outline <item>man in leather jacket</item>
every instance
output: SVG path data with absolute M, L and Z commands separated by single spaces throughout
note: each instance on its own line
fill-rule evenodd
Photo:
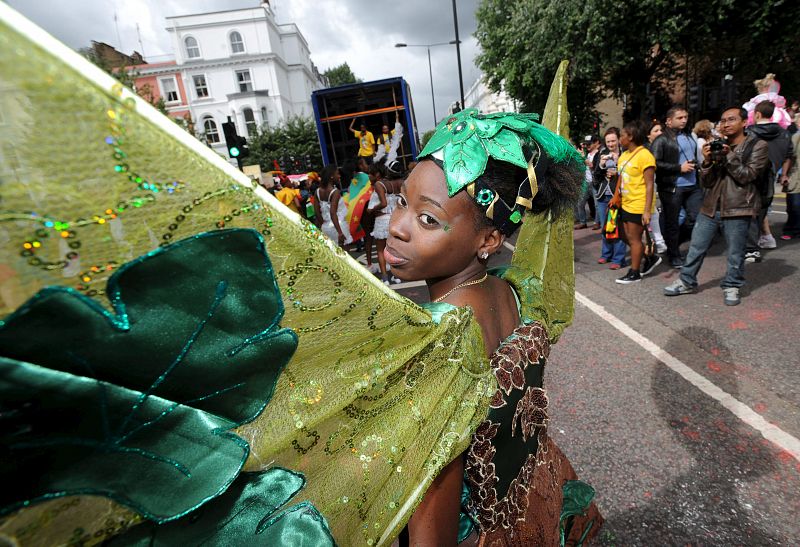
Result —
M 698 285 L 697 274 L 720 226 L 723 231 L 727 246 L 727 272 L 721 284 L 725 305 L 736 305 L 740 303 L 739 288 L 744 285 L 744 259 L 749 223 L 760 209 L 760 194 L 756 184 L 769 163 L 767 143 L 752 136 L 745 136 L 744 131 L 747 115 L 744 109 L 737 107 L 725 110 L 720 121 L 720 131 L 728 140 L 719 150 L 712 150 L 710 142 L 703 147 L 705 160 L 702 164 L 702 182 L 706 191 L 692 235 L 689 250 L 679 278 L 664 289 L 665 296 L 673 296 L 695 292 Z
M 674 268 L 679 268 L 683 263 L 679 248 L 680 242 L 688 239 L 695 222 L 700 206 L 703 194 L 698 183 L 697 167 L 702 158 L 696 141 L 693 136 L 683 133 L 689 118 L 687 110 L 681 106 L 673 106 L 666 114 L 666 127 L 663 133 L 653 142 L 651 151 L 656 159 L 656 184 L 662 208 L 663 233 L 667 248 L 670 265 Z M 681 209 L 685 209 L 686 215 L 683 227 L 679 224 L 679 216 Z

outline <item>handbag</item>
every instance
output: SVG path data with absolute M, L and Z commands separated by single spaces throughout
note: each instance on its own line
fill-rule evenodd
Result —
M 609 206 L 605 222 L 603 226 L 603 234 L 606 240 L 615 240 L 619 239 L 618 213 L 619 211 L 616 206 Z
M 644 245 L 643 256 L 648 257 L 653 257 L 656 253 L 656 246 L 651 235 L 650 225 L 646 226 L 644 231 L 645 237 L 645 241 Z

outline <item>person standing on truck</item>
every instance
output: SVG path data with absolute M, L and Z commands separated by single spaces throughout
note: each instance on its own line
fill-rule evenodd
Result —
M 367 130 L 367 126 L 363 121 L 360 125 L 360 130 L 354 130 L 355 119 L 353 119 L 350 124 L 349 128 L 353 133 L 356 139 L 358 139 L 359 145 L 358 158 L 359 160 L 363 158 L 368 164 L 372 164 L 372 158 L 375 152 L 375 139 L 372 133 Z

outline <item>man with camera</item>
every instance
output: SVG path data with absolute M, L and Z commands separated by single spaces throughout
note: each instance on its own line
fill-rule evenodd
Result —
M 663 290 L 666 296 L 675 296 L 695 292 L 698 286 L 697 275 L 716 234 L 721 226 L 727 245 L 727 272 L 721 284 L 725 305 L 736 305 L 740 303 L 739 289 L 744 285 L 744 263 L 748 229 L 752 218 L 758 213 L 760 206 L 760 193 L 755 185 L 769 164 L 767 143 L 751 135 L 745 137 L 744 130 L 748 113 L 742 108 L 736 107 L 725 110 L 720 121 L 720 132 L 726 140 L 716 140 L 704 145 L 703 152 L 705 159 L 702 164 L 701 181 L 706 190 L 700 211 L 691 236 L 689 250 L 679 278 Z
M 666 243 L 670 265 L 674 268 L 679 268 L 683 263 L 679 248 L 682 239 L 688 239 L 702 202 L 703 194 L 698 184 L 696 170 L 702 158 L 697 142 L 693 136 L 684 132 L 688 121 L 688 111 L 681 106 L 676 105 L 668 110 L 666 116 L 665 131 L 653 142 L 652 152 L 656 160 L 656 183 L 662 208 L 663 234 Z M 679 222 L 679 216 L 682 208 L 686 211 L 686 217 L 682 228 Z M 684 237 L 680 238 L 683 230 Z

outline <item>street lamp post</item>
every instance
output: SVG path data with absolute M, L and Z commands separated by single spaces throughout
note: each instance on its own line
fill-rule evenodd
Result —
M 461 60 L 460 51 L 460 45 L 458 24 L 456 0 L 452 0 L 452 5 L 454 22 L 455 36 L 455 41 L 451 42 L 456 44 L 456 48 L 458 68 L 460 91 L 460 107 L 463 111 L 465 107 L 464 102 L 464 91 Z
M 457 40 L 453 40 L 449 42 L 426 44 L 416 44 L 398 43 L 394 46 L 398 48 L 409 47 L 425 47 L 427 51 L 431 92 L 433 116 L 434 125 L 436 124 L 435 101 L 435 97 L 433 84 L 432 69 L 430 50 L 431 47 L 437 46 L 457 44 Z

